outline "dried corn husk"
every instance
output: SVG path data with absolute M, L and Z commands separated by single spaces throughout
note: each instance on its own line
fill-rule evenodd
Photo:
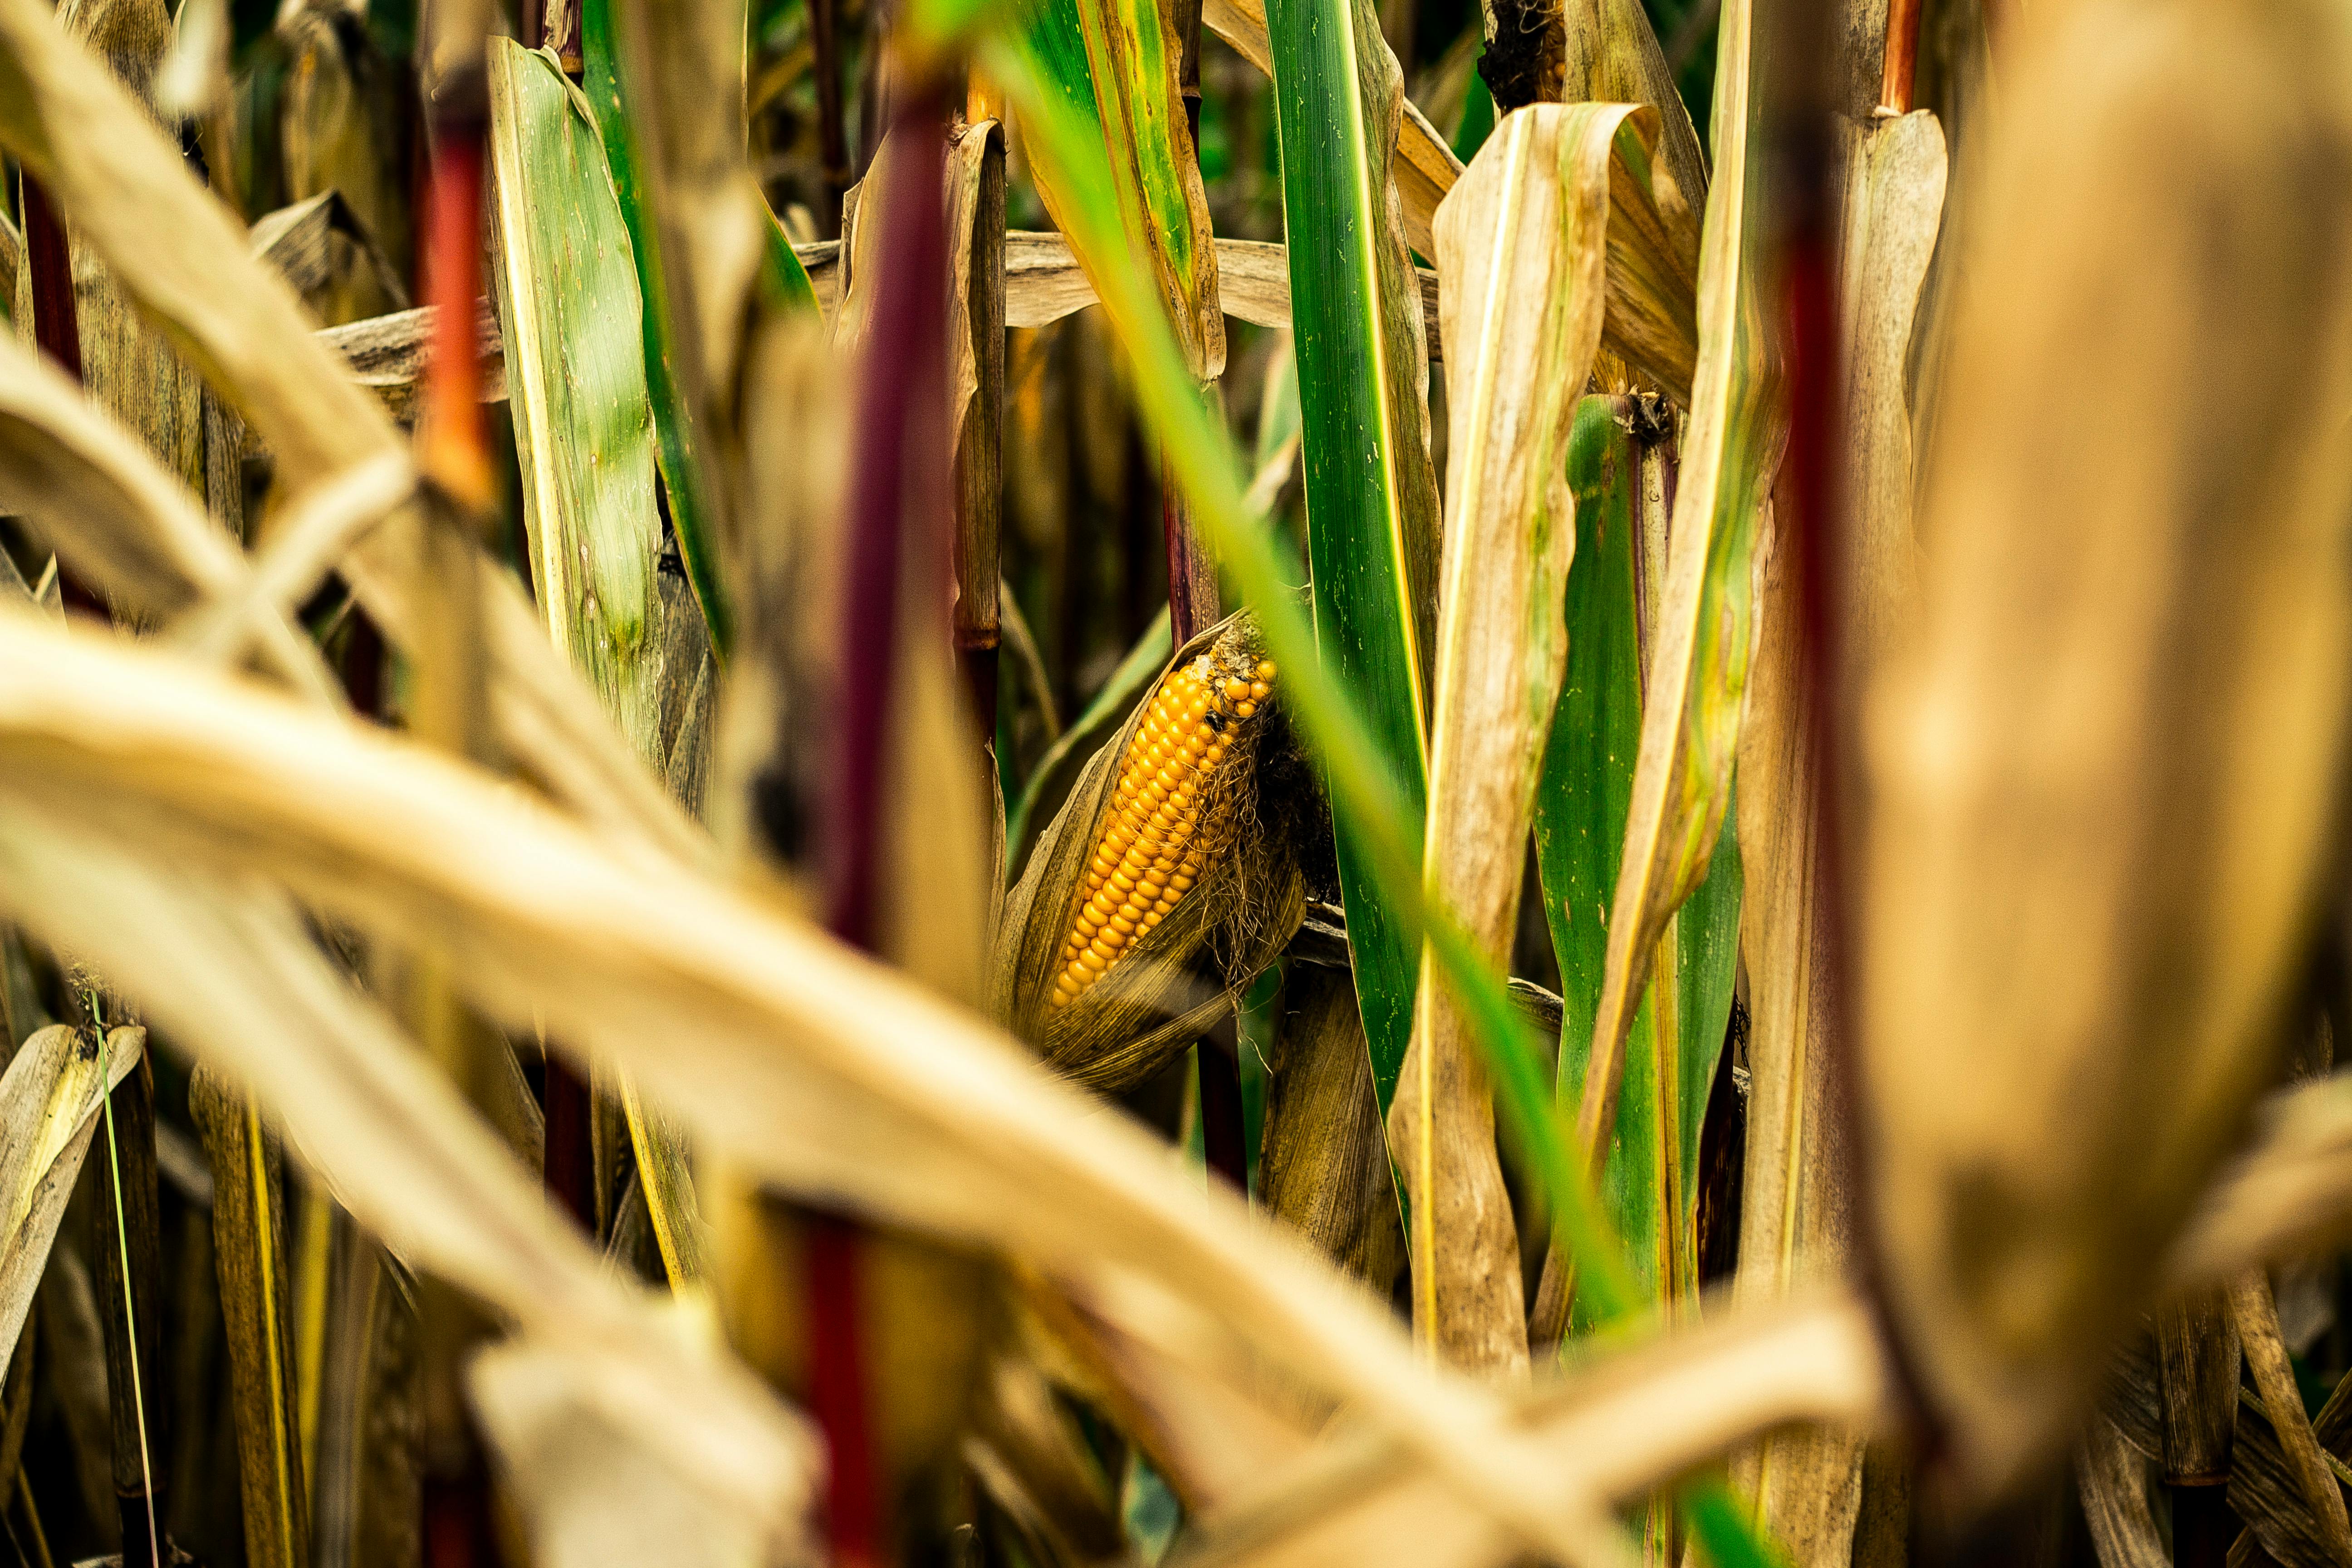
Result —
M 1258 1169 L 1258 1199 L 1263 1209 L 1308 1239 L 1317 1249 L 1385 1300 L 1404 1260 L 1404 1238 L 1352 975 L 1349 969 L 1293 963 L 1288 972 L 1268 1075 Z
M 1042 836 L 1026 872 L 1006 900 L 992 971 L 992 1011 L 1056 1068 L 1087 1086 L 1116 1091 L 1146 1079 L 1227 1011 L 1243 987 L 1273 960 L 1304 919 L 1305 881 L 1297 855 L 1301 812 L 1313 799 L 1307 775 L 1276 704 L 1236 721 L 1230 752 L 1201 805 L 1194 841 L 1207 850 L 1197 883 L 1093 983 L 1065 1005 L 1055 1005 L 1056 978 L 1066 970 L 1065 943 L 1086 900 L 1087 871 L 1114 813 L 1124 761 L 1171 677 L 1205 662 L 1218 679 L 1257 667 L 1263 656 L 1255 619 L 1244 611 L 1202 631 L 1180 648 L 1149 696 L 1089 763 L 1066 804 Z

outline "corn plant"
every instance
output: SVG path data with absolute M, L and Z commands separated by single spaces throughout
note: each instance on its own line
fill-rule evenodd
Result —
M 0 0 L 0 233 L 15 337 L 0 352 L 0 1529 L 20 1563 L 411 1568 L 509 1563 L 1458 1565 L 2352 1563 L 2352 1101 L 2334 1058 L 2352 1014 L 2342 942 L 2352 395 L 2352 25 L 2314 0 L 1486 1 L 529 0 L 468 5 Z

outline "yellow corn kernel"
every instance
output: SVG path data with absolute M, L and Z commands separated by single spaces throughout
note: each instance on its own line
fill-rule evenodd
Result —
M 1049 1005 L 1059 1009 L 1072 1003 L 1156 928 L 1197 882 L 1207 861 L 1202 847 L 1202 797 L 1211 773 L 1272 692 L 1274 667 L 1237 647 L 1213 648 L 1168 676 L 1150 698 L 1122 757 L 1088 864 L 1082 900 L 1063 942 Z

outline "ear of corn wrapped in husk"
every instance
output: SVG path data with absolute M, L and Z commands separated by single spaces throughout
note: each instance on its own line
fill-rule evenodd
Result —
M 1116 1091 L 1149 1076 L 1225 1013 L 1238 990 L 1270 963 L 1301 921 L 1306 894 L 1298 851 L 1316 795 L 1278 708 L 1276 667 L 1265 658 L 1255 620 L 1244 611 L 1198 634 L 1179 650 L 1148 698 L 1088 765 L 1007 901 L 992 973 L 992 1010 L 1051 1064 L 1087 1086 Z

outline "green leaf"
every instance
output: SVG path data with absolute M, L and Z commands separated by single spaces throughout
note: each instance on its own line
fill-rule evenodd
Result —
M 1494 128 L 1496 118 L 1493 98 L 1484 78 L 1474 70 L 1470 79 L 1460 120 L 1451 143 L 1454 153 L 1465 163 L 1475 157 Z
M 661 744 L 662 618 L 656 564 L 661 543 L 654 491 L 656 445 L 643 324 L 660 313 L 642 310 L 633 246 L 589 98 L 565 79 L 553 55 L 493 37 L 488 57 L 496 279 L 534 587 L 551 635 L 635 751 L 659 773 L 667 768 Z M 622 1099 L 668 1277 L 677 1285 L 701 1273 L 698 1211 L 679 1133 L 646 1107 L 625 1078 Z M 780 233 L 769 254 L 770 276 L 785 279 L 774 252 L 793 257 Z
M 1535 840 L 1563 998 L 1559 1084 L 1563 1106 L 1572 1106 L 1582 1080 L 1605 973 L 1608 901 L 1616 884 L 1642 719 L 1639 584 L 1656 573 L 1635 570 L 1642 543 L 1643 447 L 1622 420 L 1619 400 L 1595 396 L 1582 401 L 1569 457 L 1568 478 L 1576 502 L 1577 553 L 1566 589 L 1569 669 L 1555 716 L 1536 803 Z M 1740 887 L 1735 836 L 1727 831 L 1718 843 L 1706 879 L 1672 923 L 1673 964 L 1661 966 L 1633 1020 L 1616 1120 L 1600 1185 L 1601 1201 L 1626 1241 L 1632 1268 L 1660 1303 L 1692 1298 L 1696 1290 L 1696 1193 L 1699 1131 L 1726 1029 L 1736 967 Z M 1663 463 L 1663 448 L 1651 447 L 1653 466 Z
M 659 467 L 683 563 L 710 630 L 713 647 L 723 658 L 731 647 L 733 620 L 719 574 L 719 543 L 716 531 L 715 479 L 690 401 L 674 369 L 671 337 L 692 325 L 669 321 L 657 216 L 652 210 L 646 151 L 625 111 L 617 54 L 613 0 L 581 0 L 582 90 L 602 136 L 613 191 L 626 229 L 638 284 L 643 373 L 656 416 Z M 771 245 L 767 259 L 770 277 L 785 279 L 775 250 L 790 251 L 789 245 Z
M 773 310 L 817 314 L 822 310 L 814 284 L 781 222 L 771 212 L 760 279 L 763 305 Z
M 542 615 L 569 663 L 583 674 L 637 753 L 658 767 L 659 600 L 656 575 L 660 540 L 654 492 L 654 431 L 645 372 L 638 287 L 632 247 L 587 100 L 565 79 L 554 57 L 497 37 L 488 54 L 495 270 L 532 579 Z
M 1719 156 L 1708 198 L 1699 272 L 1698 354 L 1647 666 L 1643 729 L 1609 926 L 1607 961 L 1579 1104 L 1579 1139 L 1596 1173 L 1605 1159 L 1636 1010 L 1673 913 L 1706 877 L 1716 840 L 1730 803 L 1732 768 L 1755 645 L 1763 511 L 1787 430 L 1779 372 L 1748 262 L 1752 184 L 1760 174 L 1749 162 L 1752 0 L 1729 0 L 1721 20 L 1714 142 Z
M 1359 699 L 1396 793 L 1418 810 L 1425 801 L 1429 750 L 1428 685 L 1434 620 L 1439 504 L 1429 451 L 1426 335 L 1412 262 L 1392 205 L 1391 164 L 1402 114 L 1402 78 L 1370 7 L 1342 0 L 1270 0 L 1267 16 L 1283 184 L 1318 652 L 1325 667 Z M 1410 925 L 1380 898 L 1368 847 L 1344 818 L 1335 823 L 1338 859 L 1359 994 L 1380 1108 L 1389 1110 L 1410 1037 L 1421 947 Z
M 1147 258 L 1164 308 L 1176 330 L 1192 380 L 1213 380 L 1223 373 L 1225 346 L 1211 221 L 1183 103 L 1179 75 L 1181 41 L 1169 33 L 1156 0 L 1019 0 L 1013 8 L 1025 47 L 1061 105 L 1097 140 L 1108 156 L 1111 190 L 1121 231 L 1137 256 Z M 1051 163 L 1032 170 L 1040 195 L 1057 226 L 1067 231 L 1075 195 Z

